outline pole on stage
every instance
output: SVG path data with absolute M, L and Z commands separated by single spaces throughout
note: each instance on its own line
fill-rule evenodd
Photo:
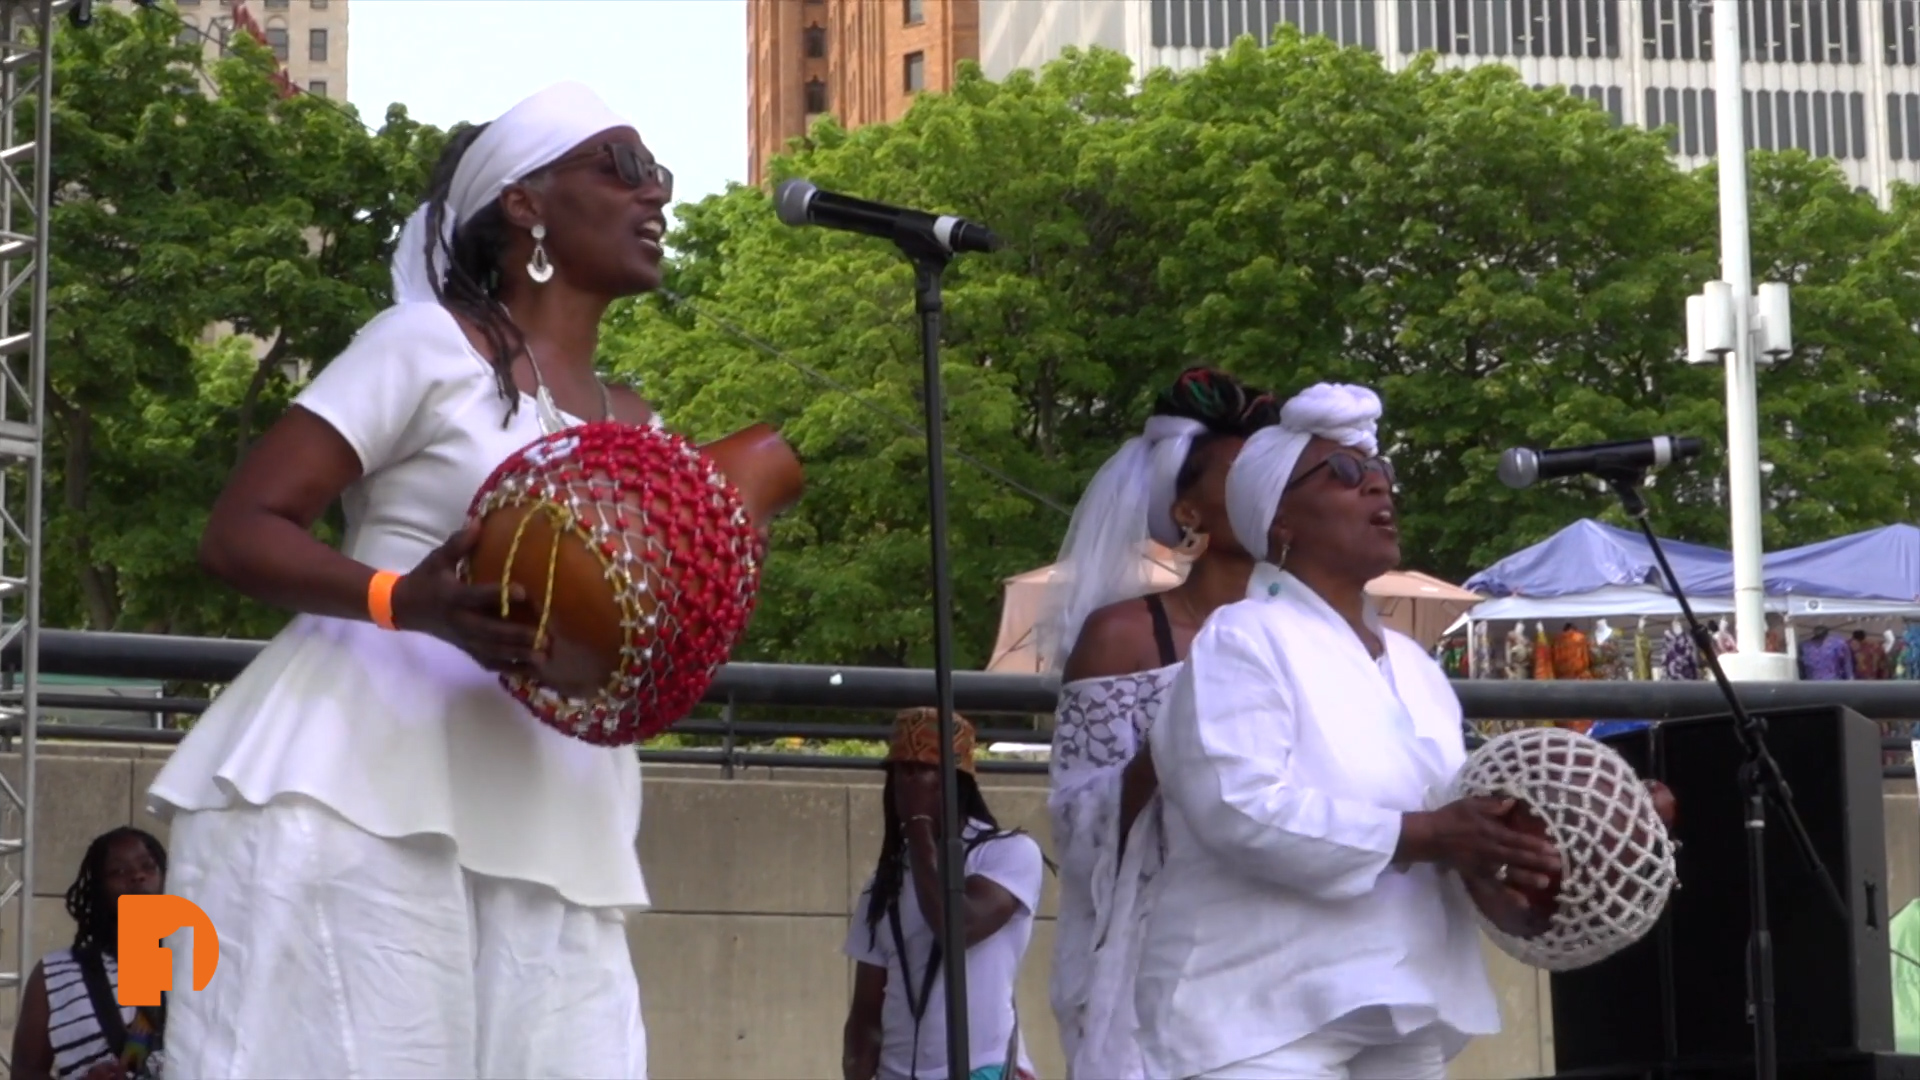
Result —
M 783 181 L 774 195 L 780 220 L 793 226 L 816 225 L 891 239 L 915 269 L 915 308 L 920 323 L 930 524 L 930 555 L 934 614 L 935 676 L 940 750 L 939 767 L 943 810 L 938 858 L 943 902 L 939 928 L 946 1007 L 948 1077 L 961 1080 L 972 1073 L 967 1012 L 964 819 L 961 812 L 955 744 L 952 607 L 943 429 L 944 411 L 940 358 L 944 271 L 957 252 L 997 250 L 1001 243 L 987 229 L 971 222 L 824 192 L 802 179 Z

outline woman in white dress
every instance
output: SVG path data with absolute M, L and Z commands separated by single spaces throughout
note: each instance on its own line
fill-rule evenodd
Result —
M 1188 644 L 1215 607 L 1243 598 L 1253 562 L 1232 538 L 1223 499 L 1226 473 L 1246 435 L 1278 419 L 1274 399 L 1220 372 L 1195 368 L 1160 395 L 1144 433 L 1127 444 L 1099 470 L 1078 505 L 1064 545 L 1042 637 L 1044 655 L 1065 661 L 1051 758 L 1050 808 L 1061 883 L 1051 995 L 1072 1079 L 1141 1080 L 1146 1074 L 1134 1033 L 1132 975 L 1137 942 L 1147 910 L 1144 888 L 1161 866 L 1161 842 L 1153 763 L 1146 749 L 1146 730 Z M 1152 595 L 1146 553 L 1149 538 L 1192 560 L 1183 584 Z
M 1503 825 L 1507 800 L 1471 799 L 1442 804 L 1441 794 L 1465 759 L 1459 703 L 1438 664 L 1412 640 L 1384 628 L 1363 590 L 1401 558 L 1389 463 L 1377 456 L 1378 397 L 1358 387 L 1321 385 L 1286 403 L 1279 424 L 1249 437 L 1226 482 L 1233 535 L 1258 559 L 1247 600 L 1219 609 L 1194 641 L 1153 730 L 1153 752 L 1165 804 L 1166 856 L 1136 978 L 1142 1045 L 1157 1077 L 1245 1080 L 1444 1080 L 1447 1063 L 1471 1037 L 1499 1030 L 1498 1008 L 1485 970 L 1473 903 L 1504 927 L 1527 931 L 1526 907 L 1516 888 L 1542 886 L 1559 865 L 1550 843 Z
M 600 318 L 612 300 L 658 287 L 669 178 L 632 127 L 585 87 L 561 83 L 454 137 L 436 170 L 429 200 L 407 223 L 394 258 L 395 301 L 309 384 L 238 469 L 212 510 L 201 545 L 204 567 L 237 590 L 298 614 L 209 709 L 175 753 L 149 792 L 155 811 L 171 819 L 172 891 L 202 908 L 219 934 L 219 967 L 203 991 L 190 991 L 192 948 L 176 940 L 169 1055 L 175 1074 L 200 1080 L 247 1077 L 644 1077 L 647 1046 L 623 920 L 649 902 L 635 847 L 640 814 L 639 762 L 631 749 L 598 748 L 545 727 L 500 688 L 496 671 L 540 669 L 531 631 L 501 618 L 495 589 L 461 585 L 455 567 L 477 538 L 463 523 L 472 496 L 502 459 L 545 434 L 584 421 L 656 422 L 637 394 L 601 383 L 592 367 Z M 314 539 L 310 527 L 336 498 L 344 502 L 348 532 L 339 551 Z

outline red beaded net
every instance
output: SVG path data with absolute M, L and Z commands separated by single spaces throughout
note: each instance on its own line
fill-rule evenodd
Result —
M 649 739 L 692 711 L 746 627 L 754 606 L 764 548 L 736 489 L 697 448 L 674 432 L 605 422 L 576 427 L 542 438 L 507 458 L 482 486 L 469 511 L 475 522 L 502 508 L 531 507 L 519 528 L 544 515 L 559 533 L 574 536 L 598 557 L 621 615 L 620 663 L 604 688 L 592 698 L 573 698 L 521 675 L 502 675 L 501 684 L 544 722 L 569 735 L 597 745 L 627 745 Z M 528 591 L 538 608 L 545 633 L 557 544 L 549 555 L 545 597 L 537 586 Z

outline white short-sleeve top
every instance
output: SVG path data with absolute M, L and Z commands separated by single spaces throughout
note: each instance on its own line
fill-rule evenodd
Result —
M 504 691 L 493 676 L 455 646 L 424 634 L 385 631 L 365 622 L 300 614 L 220 696 L 178 747 L 148 793 L 156 815 L 264 804 L 285 795 L 314 799 L 370 833 L 384 837 L 443 836 L 455 843 L 461 865 L 477 873 L 547 885 L 581 906 L 644 908 L 649 900 L 635 849 L 641 809 L 639 766 L 634 750 L 596 747 L 544 726 Z M 333 425 L 359 455 L 364 475 L 344 491 L 345 554 L 380 570 L 406 572 L 461 528 L 476 490 L 507 456 L 542 436 L 534 400 L 524 394 L 510 420 L 491 367 L 438 303 L 398 304 L 375 317 L 293 402 Z

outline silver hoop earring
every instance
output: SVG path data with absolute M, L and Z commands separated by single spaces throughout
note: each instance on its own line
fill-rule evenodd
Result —
M 530 279 L 537 284 L 544 284 L 554 276 L 554 268 L 542 243 L 547 232 L 543 224 L 536 224 L 531 229 L 534 245 L 533 251 L 526 268 Z
M 1207 533 L 1186 525 L 1181 525 L 1181 541 L 1175 550 L 1190 559 L 1196 559 L 1207 550 L 1210 540 Z

